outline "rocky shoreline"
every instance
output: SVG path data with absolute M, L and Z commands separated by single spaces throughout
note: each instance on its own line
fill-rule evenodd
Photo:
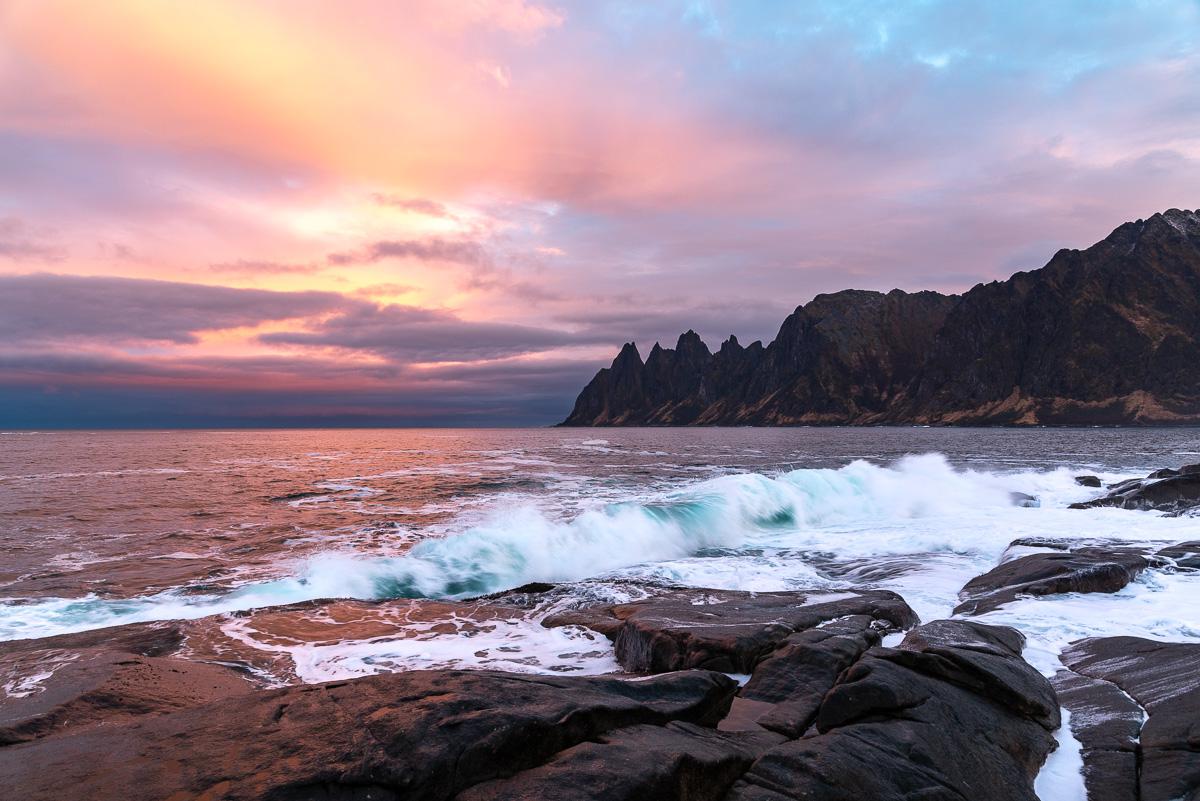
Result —
M 205 621 L 148 623 L 0 644 L 0 667 L 8 675 L 36 676 L 26 692 L 10 692 L 0 707 L 0 780 L 7 797 L 25 799 L 544 799 L 822 799 L 836 800 L 1037 799 L 1034 782 L 1068 725 L 1080 751 L 1090 801 L 1167 801 L 1200 798 L 1200 687 L 1196 680 L 1200 645 L 1111 636 L 1078 640 L 1060 654 L 1061 671 L 1045 676 L 1022 656 L 1025 638 L 1018 630 L 976 619 L 1022 597 L 1115 592 L 1147 572 L 1200 570 L 1200 542 L 1128 543 L 1091 538 L 1015 540 L 995 568 L 966 582 L 953 618 L 922 622 L 901 595 L 885 590 L 759 592 L 654 587 L 632 602 L 573 606 L 543 618 L 544 627 L 580 627 L 610 640 L 623 674 L 588 677 L 452 670 L 387 673 L 328 683 L 267 687 L 257 666 L 219 658 L 200 647 Z M 1115 485 L 1097 502 L 1183 514 L 1193 510 L 1200 469 L 1185 468 Z M 437 614 L 467 618 L 516 613 L 555 591 L 554 585 L 531 585 L 472 602 L 438 602 Z M 347 601 L 302 604 L 329 613 Z M 383 601 L 396 608 L 430 602 Z

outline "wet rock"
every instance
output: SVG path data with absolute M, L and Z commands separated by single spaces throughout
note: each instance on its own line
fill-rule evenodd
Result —
M 532 596 L 541 595 L 555 590 L 558 585 L 544 582 L 532 582 L 501 592 L 481 596 L 481 599 L 489 600 L 500 599 L 510 599 L 515 596 Z
M 0 746 L 19 743 L 66 731 L 140 716 L 179 710 L 253 690 L 245 675 L 222 665 L 209 664 L 166 656 L 177 648 L 182 639 L 179 627 L 168 624 L 143 624 L 42 639 L 0 643 L 0 675 L 9 676 L 10 687 L 0 706 Z
M 643 801 L 647 799 L 686 799 L 690 801 L 718 801 L 761 753 L 784 738 L 763 734 L 722 732 L 687 723 L 672 722 L 664 726 L 630 726 L 566 749 L 544 765 L 521 772 L 511 777 L 477 785 L 456 796 L 457 801 L 587 801 Z
M 589 790 L 595 798 L 628 797 L 632 787 L 690 786 L 707 781 L 731 781 L 751 753 L 737 745 L 738 737 L 667 724 L 685 722 L 710 727 L 727 712 L 737 684 L 722 674 L 696 670 L 634 682 L 608 678 L 570 678 L 456 671 L 418 671 L 255 693 L 186 710 L 0 748 L 0 784 L 14 797 L 30 801 L 62 798 L 65 787 L 77 798 L 135 801 L 174 798 L 271 799 L 448 799 L 486 782 L 515 777 L 533 787 L 527 771 L 545 765 L 590 765 Z M 632 753 L 657 753 L 660 758 L 607 764 L 573 748 L 588 743 Z M 503 787 L 482 788 L 468 798 L 504 798 Z M 688 749 L 669 764 L 664 756 L 683 744 Z
M 1171 468 L 1164 468 L 1149 474 L 1147 478 L 1154 479 L 1173 478 L 1182 476 L 1195 475 L 1200 474 L 1200 463 L 1185 465 L 1177 469 Z
M 1102 482 L 1100 478 L 1094 475 L 1082 475 L 1074 477 L 1074 480 L 1078 485 L 1091 488 L 1098 488 L 1102 487 Z
M 1115 507 L 1139 510 L 1156 510 L 1172 515 L 1189 513 L 1200 508 L 1200 463 L 1175 469 L 1169 468 L 1153 472 L 1143 479 L 1133 479 L 1110 486 L 1108 494 L 1089 501 L 1073 504 L 1070 508 L 1081 509 L 1104 507 Z
M 1157 556 L 1170 559 L 1174 566 L 1189 569 L 1200 569 L 1200 541 L 1189 541 L 1176 544 L 1157 551 Z
M 993 610 L 1022 596 L 1031 595 L 1039 596 L 1072 592 L 1116 592 L 1136 578 L 1150 564 L 1145 556 L 1133 549 L 1084 547 L 1057 553 L 1033 553 L 1004 562 L 986 573 L 969 581 L 959 593 L 960 603 L 954 610 L 955 614 L 982 614 Z
M 1015 506 L 1027 508 L 1035 508 L 1040 506 L 1040 500 L 1035 496 L 1022 492 L 1011 492 L 1009 493 L 1012 504 Z
M 1200 644 L 1158 642 L 1132 637 L 1089 638 L 1073 644 L 1062 655 L 1062 661 L 1075 674 L 1110 684 L 1142 708 L 1148 716 L 1141 726 L 1136 751 L 1139 766 L 1135 773 L 1140 801 L 1165 801 L 1200 798 L 1200 685 L 1196 681 L 1196 665 L 1200 663 Z M 1132 717 L 1128 705 L 1109 692 L 1104 703 L 1097 700 L 1103 715 Z M 1112 763 L 1102 761 L 1095 770 L 1106 773 L 1115 770 Z M 1106 730 L 1110 734 L 1124 730 L 1110 724 Z
M 811 629 L 788 636 L 779 648 L 757 665 L 752 676 L 739 694 L 739 698 L 766 704 L 753 719 L 758 726 L 794 738 L 799 737 L 810 725 L 826 692 L 832 687 L 840 674 L 858 660 L 867 649 L 879 643 L 880 634 L 871 617 L 859 614 L 817 629 Z
M 9 656 L 32 651 L 53 649 L 67 651 L 79 651 L 94 648 L 102 648 L 145 656 L 165 656 L 176 652 L 183 643 L 186 635 L 181 624 L 165 622 L 131 624 L 90 630 L 35 639 L 13 640 L 0 642 L 0 656 Z
M 660 672 L 698 667 L 730 673 L 752 673 L 758 663 L 781 647 L 792 633 L 811 629 L 829 621 L 850 616 L 867 616 L 878 630 L 904 630 L 918 623 L 917 616 L 898 594 L 887 591 L 832 593 L 777 592 L 773 593 L 752 593 L 720 590 L 678 590 L 632 603 L 575 610 L 547 617 L 544 626 L 579 625 L 598 631 L 613 639 L 617 659 L 624 669 L 634 672 Z
M 1084 767 L 1083 772 L 1088 801 L 1138 801 L 1137 777 L 1138 741 L 1144 713 L 1137 703 L 1112 683 L 1064 670 L 1058 672 L 1052 681 L 1061 704 L 1071 712 L 1070 725 L 1073 734 L 1080 744 Z
M 1050 732 L 1059 724 L 1059 709 L 1049 682 L 1020 658 L 1022 636 L 1014 630 L 962 621 L 938 621 L 912 630 L 899 648 L 874 647 L 842 674 L 820 704 L 813 734 L 781 744 L 764 754 L 734 786 L 728 798 L 738 801 L 782 801 L 786 799 L 819 799 L 823 801 L 911 801 L 915 799 L 971 799 L 977 801 L 1036 801 L 1031 783 L 1055 742 Z
M 1015 629 L 1003 626 L 990 626 L 968 621 L 941 620 L 913 629 L 888 658 L 929 676 L 936 676 L 997 702 L 1053 730 L 1060 725 L 1060 708 L 1050 683 L 1021 658 L 1025 637 Z
M 1016 539 L 1012 541 L 1001 558 L 1002 563 L 1024 554 L 1022 549 L 1037 549 L 1063 551 L 1070 551 L 1082 549 L 1107 550 L 1117 549 L 1123 552 L 1135 552 L 1149 555 L 1153 549 L 1132 545 L 1126 540 L 1098 537 L 1078 537 L 1030 536 Z
M 629 663 L 651 672 L 691 664 L 719 665 L 751 675 L 743 688 L 721 673 L 695 669 L 635 680 L 455 671 L 413 671 L 282 689 L 186 696 L 200 674 L 173 674 L 182 662 L 176 653 L 186 633 L 190 655 L 201 642 L 204 624 L 144 625 L 0 646 L 0 658 L 46 653 L 105 654 L 104 644 L 120 643 L 123 659 L 86 665 L 80 676 L 112 671 L 91 697 L 108 698 L 97 717 L 78 712 L 69 725 L 23 730 L 0 747 L 0 786 L 14 797 L 36 801 L 72 795 L 101 801 L 176 798 L 265 799 L 620 799 L 937 799 L 1032 799 L 1030 783 L 1052 743 L 1060 709 L 1049 684 L 1019 657 L 1024 640 L 1016 630 L 964 621 L 937 621 L 911 630 L 899 648 L 879 647 L 881 633 L 916 624 L 916 615 L 895 593 L 746 593 L 712 590 L 673 590 L 644 601 L 565 612 L 556 624 L 585 623 L 606 631 Z M 374 633 L 383 622 L 344 602 L 321 602 L 329 615 Z M 271 632 L 292 620 L 291 607 L 256 612 Z M 213 664 L 190 663 L 198 669 L 231 672 Z

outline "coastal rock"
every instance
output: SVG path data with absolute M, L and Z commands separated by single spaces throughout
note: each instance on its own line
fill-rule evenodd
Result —
M 0 786 L 22 800 L 60 799 L 64 791 L 96 801 L 170 798 L 496 800 L 504 799 L 707 800 L 755 798 L 1032 798 L 1026 791 L 1053 739 L 1048 732 L 1058 725 L 1058 704 L 1048 683 L 1019 657 L 1024 640 L 1015 630 L 963 621 L 937 621 L 911 629 L 898 649 L 879 646 L 881 633 L 916 625 L 916 616 L 897 594 L 881 591 L 748 593 L 676 589 L 638 602 L 573 610 L 549 625 L 590 624 L 615 639 L 627 663 L 650 673 L 700 663 L 749 674 L 743 686 L 720 672 L 692 669 L 648 677 L 573 677 L 447 670 L 402 672 L 278 689 L 214 686 L 210 697 L 190 696 L 162 679 L 183 662 L 177 655 L 184 638 L 200 646 L 212 623 L 145 624 L 5 645 L 7 657 L 54 653 L 125 655 L 111 670 L 133 669 L 121 683 L 107 677 L 77 691 L 74 698 L 109 696 L 97 715 L 61 716 L 70 724 L 26 727 L 0 747 Z M 388 618 L 334 600 L 257 611 L 258 626 L 272 630 L 318 608 L 355 626 L 368 636 Z M 41 695 L 46 709 L 75 708 L 51 677 Z M 443 605 L 478 617 L 517 606 Z M 556 588 L 533 585 L 504 600 L 545 596 Z M 216 664 L 191 663 L 198 668 L 239 675 Z
M 988 572 L 970 580 L 959 593 L 960 603 L 954 610 L 955 614 L 981 614 L 991 611 L 1022 596 L 1037 596 L 1076 592 L 1116 592 L 1135 579 L 1150 564 L 1147 558 L 1135 549 L 1082 547 L 1061 552 L 1028 554 L 1003 562 Z
M 978 801 L 1035 801 L 1032 780 L 1055 742 L 1050 732 L 1059 725 L 1059 710 L 1051 685 L 1019 656 L 1023 639 L 1015 630 L 960 621 L 937 621 L 911 630 L 899 648 L 874 647 L 841 675 L 822 701 L 810 735 L 778 745 L 760 758 L 734 786 L 728 798 L 738 801 L 782 801 L 786 799 L 820 799 L 824 801 L 910 801 L 914 799 L 970 799 Z
M 1169 559 L 1175 567 L 1187 569 L 1200 569 L 1200 541 L 1187 541 L 1158 550 L 1156 556 Z
M 0 674 L 13 677 L 0 708 L 0 747 L 85 727 L 196 706 L 212 700 L 249 692 L 254 688 L 242 674 L 225 666 L 169 657 L 182 641 L 181 628 L 171 624 L 141 624 L 43 639 L 0 643 Z
M 1102 482 L 1099 477 L 1092 475 L 1082 475 L 1074 477 L 1074 480 L 1078 485 L 1091 488 L 1098 488 L 1102 487 Z
M 810 726 L 826 693 L 835 683 L 839 675 L 858 660 L 867 649 L 878 644 L 881 638 L 879 629 L 873 625 L 874 619 L 866 615 L 856 615 L 787 636 L 781 646 L 757 665 L 751 677 L 739 693 L 739 699 L 770 706 L 759 706 L 752 720 L 759 727 L 782 734 L 793 739 L 803 734 Z
M 715 791 L 753 757 L 752 736 L 722 735 L 672 723 L 711 727 L 728 709 L 737 683 L 717 672 L 691 671 L 634 682 L 610 678 L 569 678 L 455 671 L 417 671 L 254 693 L 193 708 L 0 748 L 0 786 L 22 800 L 62 799 L 64 787 L 80 798 L 158 801 L 167 798 L 276 799 L 449 799 L 485 783 L 515 777 L 527 787 L 530 777 L 521 773 L 559 760 L 559 767 L 589 763 L 587 742 L 626 753 L 658 754 L 660 758 L 634 760 L 646 774 L 632 776 L 629 764 L 591 761 L 591 797 L 635 798 L 639 789 L 712 783 Z M 472 799 L 513 797 L 501 784 L 466 795 Z M 663 756 L 679 746 L 687 749 L 671 763 Z M 623 794 L 606 795 L 609 788 L 623 788 Z
M 563 750 L 544 765 L 526 770 L 511 777 L 478 784 L 455 797 L 457 801 L 640 801 L 647 799 L 677 799 L 689 801 L 718 801 L 761 753 L 784 738 L 749 732 L 722 732 L 688 723 L 673 722 L 663 726 L 630 726 Z
M 1027 493 L 1021 492 L 1009 492 L 1010 498 L 1014 506 L 1026 508 L 1036 508 L 1040 506 L 1040 501 L 1037 497 Z
M 858 616 L 876 630 L 904 630 L 918 623 L 917 616 L 898 594 L 887 591 L 832 593 L 777 592 L 755 593 L 720 590 L 677 590 L 632 603 L 573 610 L 547 617 L 544 626 L 580 625 L 602 633 L 614 640 L 615 654 L 622 667 L 633 672 L 660 672 L 693 668 L 702 668 L 733 673 L 751 673 L 762 660 L 782 646 L 793 633 L 810 629 L 835 619 Z
M 1061 704 L 1071 712 L 1070 724 L 1073 735 L 1080 742 L 1085 787 L 1089 801 L 1137 801 L 1139 796 L 1137 776 L 1138 744 L 1144 713 L 1137 703 L 1114 684 L 1065 670 L 1057 672 L 1052 681 Z
M 1151 473 L 1145 479 L 1133 479 L 1111 485 L 1108 494 L 1089 501 L 1072 504 L 1071 508 L 1081 509 L 1101 507 L 1113 507 L 1142 510 L 1155 510 L 1177 515 L 1200 509 L 1200 464 L 1192 464 L 1177 469 L 1168 468 Z
M 692 330 L 683 335 L 673 350 L 655 346 L 644 364 L 634 343 L 626 343 L 610 367 L 600 370 L 579 395 L 564 426 L 647 425 L 994 424 L 1019 425 L 1194 424 L 1200 420 L 1200 211 L 1172 209 L 1117 227 L 1107 238 L 1085 250 L 1060 250 L 1043 268 L 974 287 L 963 295 L 849 290 L 817 296 L 787 317 L 771 344 L 742 347 L 733 336 L 713 354 Z
M 1145 801 L 1168 801 L 1200 798 L 1200 686 L 1196 682 L 1196 666 L 1200 660 L 1200 644 L 1158 642 L 1132 637 L 1091 638 L 1072 644 L 1060 657 L 1070 671 L 1089 680 L 1111 684 L 1119 692 L 1094 690 L 1079 694 L 1063 693 L 1064 702 L 1071 711 L 1074 728 L 1076 708 L 1081 710 L 1080 735 L 1085 748 L 1085 778 L 1089 772 L 1096 774 L 1096 780 L 1127 788 L 1130 781 L 1130 768 L 1137 785 L 1137 794 L 1102 796 L 1105 801 L 1135 797 Z M 1111 757 L 1112 752 L 1121 754 L 1131 736 L 1135 740 L 1133 761 Z M 1147 715 L 1136 734 L 1132 731 L 1138 716 L 1130 706 L 1132 701 Z

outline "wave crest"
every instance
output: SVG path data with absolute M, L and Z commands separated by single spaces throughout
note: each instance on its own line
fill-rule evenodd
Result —
M 310 559 L 294 577 L 246 585 L 221 596 L 196 596 L 173 592 L 131 599 L 53 599 L 0 607 L 0 639 L 54 634 L 113 624 L 159 619 L 193 618 L 215 613 L 322 598 L 460 598 L 487 594 L 534 581 L 576 581 L 640 565 L 682 559 L 715 549 L 732 550 L 750 547 L 818 548 L 867 554 L 899 548 L 899 552 L 919 550 L 896 521 L 976 514 L 982 509 L 1011 509 L 1010 492 L 1017 486 L 1065 487 L 1072 484 L 1068 472 L 1001 474 L 956 470 L 939 453 L 907 457 L 886 468 L 859 460 L 839 469 L 801 469 L 774 476 L 750 473 L 711 478 L 666 494 L 585 511 L 569 521 L 553 520 L 532 506 L 497 512 L 484 522 L 455 535 L 421 541 L 402 556 L 369 558 L 331 551 Z M 895 528 L 891 546 L 861 534 L 874 526 Z

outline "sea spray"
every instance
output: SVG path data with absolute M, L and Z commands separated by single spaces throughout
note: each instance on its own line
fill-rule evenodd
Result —
M 995 560 L 1015 531 L 1037 518 L 1051 531 L 1061 527 L 1061 514 L 1074 521 L 1099 520 L 1104 512 L 1131 515 L 1122 510 L 1068 511 L 1061 507 L 1088 494 L 1064 471 L 1005 473 L 956 470 L 939 454 L 905 457 L 887 468 L 859 460 L 839 469 L 800 469 L 773 476 L 751 473 L 719 476 L 635 502 L 616 503 L 559 521 L 530 506 L 500 511 L 459 533 L 424 540 L 399 557 L 364 557 L 340 551 L 320 554 L 297 566 L 290 577 L 247 584 L 222 594 L 195 594 L 177 590 L 129 599 L 52 598 L 0 605 L 0 639 L 41 636 L 147 620 L 189 619 L 216 613 L 323 598 L 463 598 L 506 589 L 532 581 L 565 582 L 670 563 L 717 549 L 735 563 L 739 550 L 777 549 L 802 562 L 806 550 L 851 557 L 939 552 L 966 553 L 972 557 L 961 573 Z M 1050 509 L 1015 509 L 1009 495 L 1015 489 L 1042 494 Z M 937 603 L 957 576 L 937 584 Z M 1110 524 L 1117 537 L 1129 527 Z

